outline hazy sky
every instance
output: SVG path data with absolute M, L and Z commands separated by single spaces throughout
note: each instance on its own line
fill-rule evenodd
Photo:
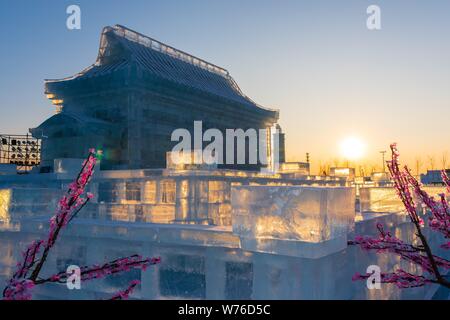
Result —
M 303 160 L 305 152 L 310 152 L 313 164 L 339 157 L 338 143 L 348 136 L 357 136 L 367 144 L 366 161 L 381 164 L 379 150 L 387 149 L 390 142 L 397 141 L 405 159 L 412 163 L 415 156 L 421 154 L 424 168 L 428 165 L 427 156 L 434 155 L 437 168 L 441 165 L 442 152 L 450 150 L 450 1 L 378 0 L 307 1 L 293 0 L 242 0 L 116 1 L 0 0 L 0 35 L 2 43 L 0 53 L 0 133 L 26 133 L 28 128 L 37 126 L 54 112 L 54 108 L 43 96 L 43 79 L 58 78 L 74 74 L 95 61 L 101 29 L 107 25 L 122 24 L 228 69 L 245 93 L 257 102 L 265 106 L 280 109 L 280 122 L 287 136 L 287 155 L 290 160 Z M 82 14 L 81 30 L 70 31 L 66 27 L 66 7 L 71 4 L 80 5 Z M 380 6 L 382 31 L 369 31 L 366 26 L 367 8 L 371 3 Z

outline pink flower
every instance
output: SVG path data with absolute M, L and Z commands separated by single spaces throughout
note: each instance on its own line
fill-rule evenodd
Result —
M 55 243 L 61 230 L 75 217 L 80 210 L 89 200 L 93 198 L 93 194 L 89 192 L 83 197 L 87 185 L 91 179 L 96 162 L 95 153 L 95 149 L 90 149 L 90 154 L 87 160 L 83 162 L 83 167 L 81 172 L 75 181 L 69 184 L 67 193 L 59 200 L 56 214 L 49 220 L 49 230 L 46 241 L 33 241 L 22 254 L 23 258 L 22 262 L 17 263 L 17 270 L 13 276 L 8 282 L 7 286 L 4 290 L 3 298 L 9 300 L 27 300 L 32 298 L 31 291 L 35 285 L 50 282 L 61 282 L 67 279 L 69 275 L 64 271 L 56 274 L 46 279 L 42 279 L 39 273 L 46 260 L 47 255 Z M 102 278 L 109 275 L 134 269 L 140 269 L 145 270 L 149 265 L 153 265 L 160 262 L 160 258 L 143 258 L 139 255 L 132 256 L 119 259 L 100 265 L 87 266 L 81 268 L 81 280 L 84 281 L 94 279 Z M 137 280 L 132 281 L 127 289 L 119 292 L 113 299 L 123 299 L 128 298 L 136 286 L 141 282 Z M 45 251 L 41 254 L 39 254 L 42 247 Z
M 352 281 L 362 280 L 363 279 L 360 273 L 359 274 L 358 272 L 354 274 L 352 278 Z
M 358 236 L 353 241 L 349 241 L 350 245 L 358 245 L 365 250 L 374 250 L 378 253 L 388 252 L 399 255 L 402 259 L 420 266 L 425 271 L 426 276 L 420 276 L 412 274 L 400 269 L 393 273 L 388 273 L 382 274 L 382 283 L 394 283 L 400 288 L 406 288 L 422 286 L 431 282 L 438 283 L 450 288 L 450 283 L 441 276 L 439 269 L 450 269 L 450 261 L 438 256 L 433 255 L 426 239 L 421 229 L 424 225 L 424 220 L 418 216 L 416 209 L 416 204 L 413 199 L 410 189 L 414 192 L 422 205 L 429 209 L 430 216 L 428 220 L 431 229 L 443 234 L 447 239 L 450 238 L 450 213 L 449 204 L 446 199 L 445 194 L 441 194 L 438 201 L 423 190 L 422 186 L 406 167 L 401 171 L 398 160 L 399 154 L 395 144 L 391 144 L 392 156 L 392 160 L 388 164 L 388 168 L 393 180 L 394 186 L 400 199 L 403 203 L 406 211 L 415 227 L 420 244 L 408 244 L 393 236 L 389 232 L 385 232 L 382 226 L 378 224 L 379 237 L 377 238 Z M 443 180 L 447 187 L 450 192 L 450 181 L 445 171 L 441 172 Z M 367 279 L 367 275 L 355 274 L 352 279 L 355 280 Z M 450 241 L 440 246 L 443 248 L 450 249 Z

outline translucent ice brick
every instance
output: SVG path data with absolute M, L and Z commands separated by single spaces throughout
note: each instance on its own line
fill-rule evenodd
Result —
M 393 187 L 368 187 L 360 189 L 360 198 L 361 212 L 400 212 L 405 210 L 404 206 L 401 201 Z M 422 189 L 430 195 L 435 197 L 439 200 L 439 194 L 445 192 L 445 189 L 442 187 L 428 186 L 424 186 Z M 419 203 L 417 198 L 413 192 L 413 198 L 417 204 Z
M 242 186 L 232 188 L 233 232 L 243 237 L 253 239 L 264 239 L 297 240 L 309 242 L 320 242 L 344 236 L 353 231 L 355 211 L 355 197 L 353 188 L 341 187 L 317 187 L 295 186 Z

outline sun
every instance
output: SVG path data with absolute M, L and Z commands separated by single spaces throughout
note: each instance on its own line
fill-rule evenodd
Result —
M 348 137 L 341 142 L 340 147 L 341 155 L 346 158 L 344 159 L 351 160 L 355 160 L 359 159 L 364 155 L 366 147 L 363 141 L 360 139 L 356 137 Z

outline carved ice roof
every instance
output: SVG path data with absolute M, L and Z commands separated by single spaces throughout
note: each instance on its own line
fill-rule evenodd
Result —
M 122 26 L 116 25 L 112 27 L 105 27 L 102 32 L 98 57 L 95 63 L 81 72 L 71 77 L 58 80 L 47 80 L 47 83 L 60 81 L 93 77 L 115 71 L 124 68 L 132 61 L 144 70 L 157 77 L 185 86 L 248 105 L 268 110 L 258 105 L 244 94 L 242 92 L 227 70 L 146 36 Z

